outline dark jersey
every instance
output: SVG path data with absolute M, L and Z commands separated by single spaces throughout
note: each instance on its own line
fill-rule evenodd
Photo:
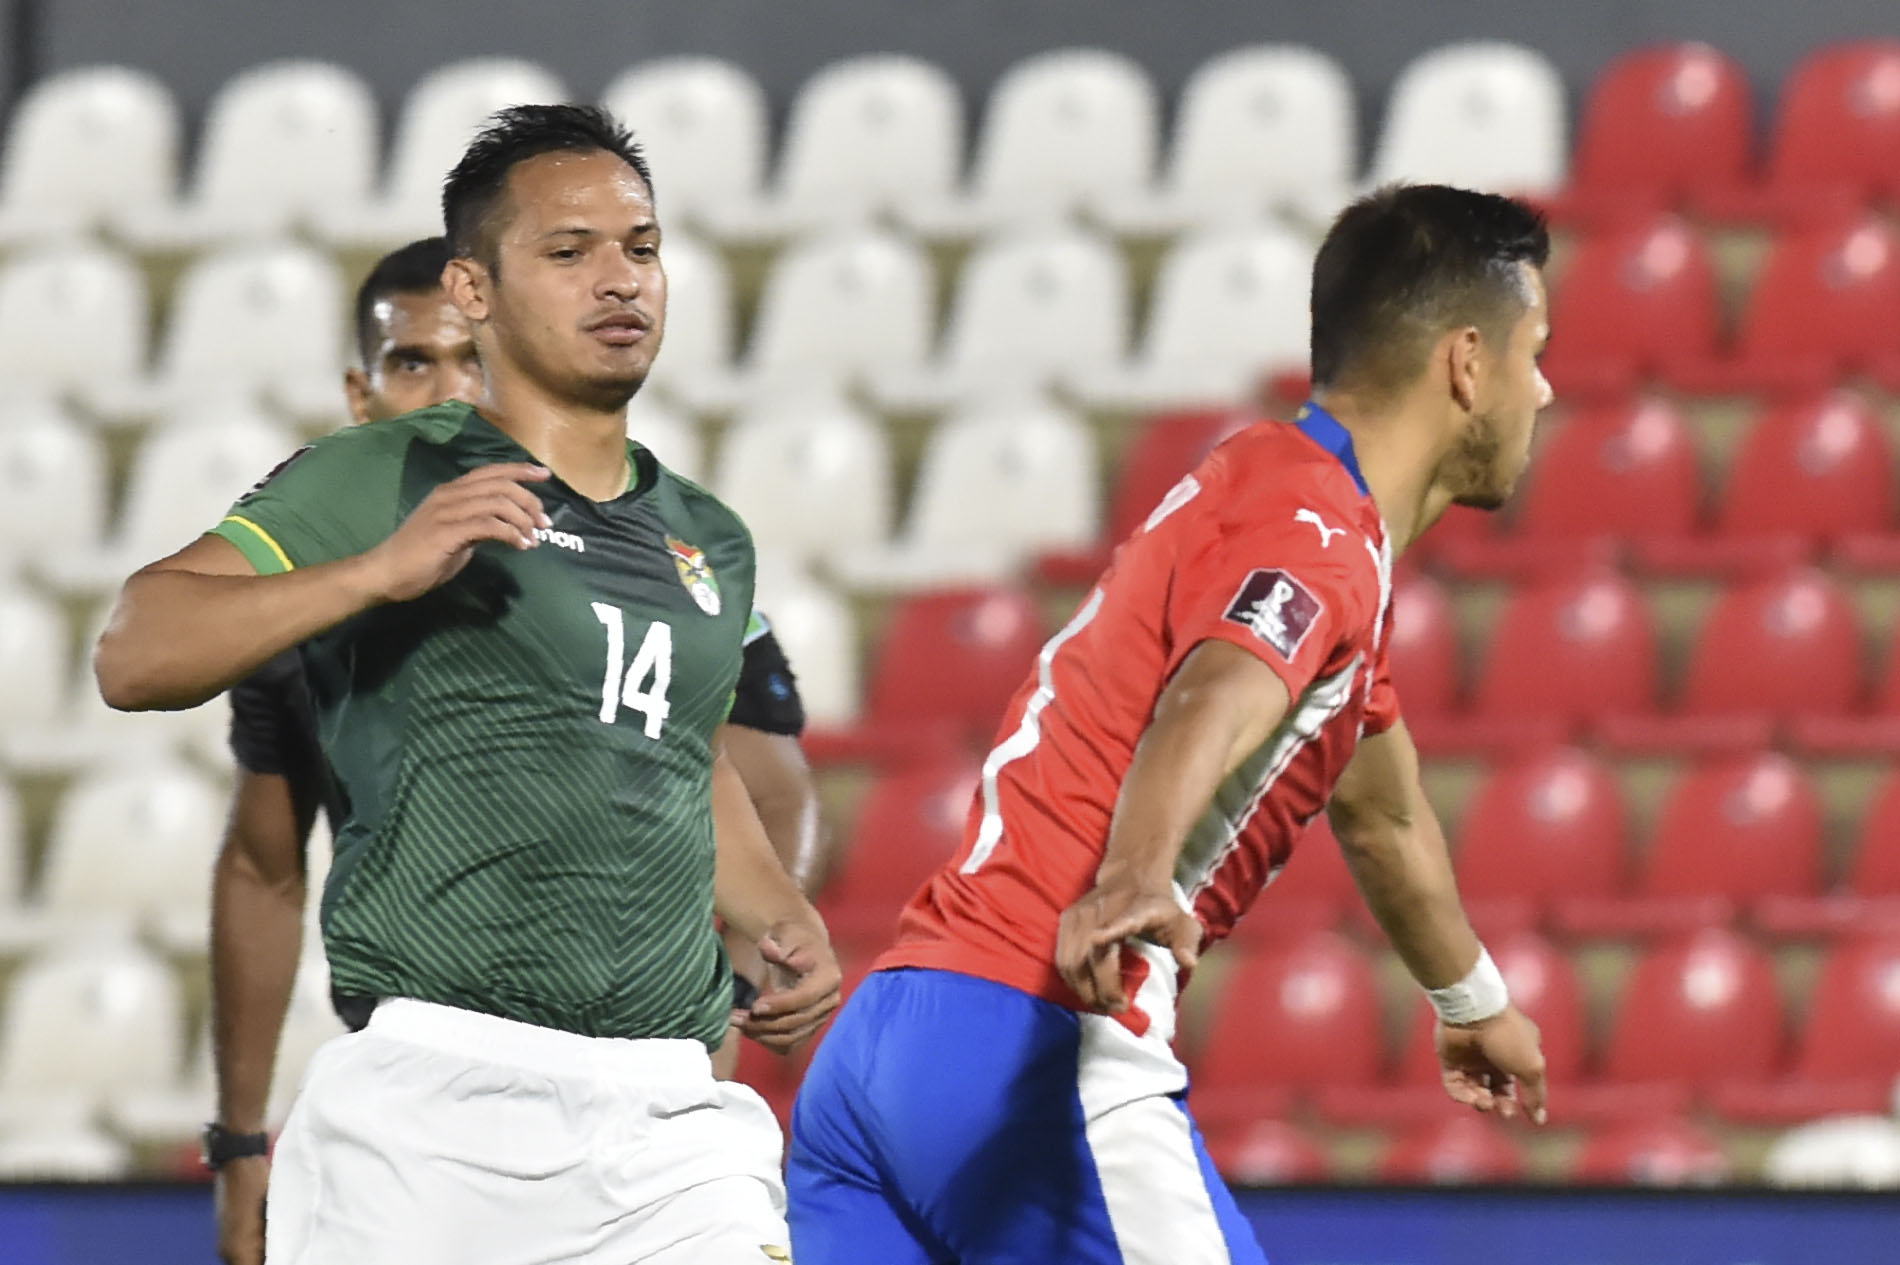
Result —
M 630 444 L 636 485 L 623 496 L 597 504 L 554 480 L 533 486 L 554 523 L 533 551 L 484 544 L 456 578 L 422 599 L 368 610 L 300 648 L 323 748 L 349 806 L 323 902 L 323 930 L 334 984 L 347 995 L 415 997 L 594 1036 L 697 1038 L 712 1046 L 723 1036 L 732 993 L 722 948 L 712 928 L 711 736 L 732 703 L 750 614 L 754 554 L 743 524 L 722 504 Z M 479 466 L 532 458 L 467 405 L 449 404 L 332 435 L 304 450 L 243 499 L 216 529 L 266 575 L 354 555 L 384 540 L 435 487 Z

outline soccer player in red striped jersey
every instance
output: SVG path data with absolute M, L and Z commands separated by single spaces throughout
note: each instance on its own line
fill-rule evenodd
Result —
M 1305 825 L 1326 808 L 1367 903 L 1436 1008 L 1446 1091 L 1477 1109 L 1544 1120 L 1543 1062 L 1535 1026 L 1516 1008 L 1466 917 L 1388 673 L 1393 558 L 1451 504 L 1501 506 L 1526 466 L 1535 417 L 1551 398 L 1537 361 L 1547 337 L 1546 230 L 1536 212 L 1507 198 L 1432 185 L 1383 189 L 1342 212 L 1316 257 L 1312 294 L 1312 398 L 1291 424 L 1260 423 L 1230 438 L 1161 502 L 1054 639 L 1007 710 L 956 856 L 910 901 L 894 945 L 844 1010 L 810 1070 L 796 1110 L 789 1182 L 794 1255 L 801 1265 L 1063 1262 L 1067 1265 L 1261 1265 L 1262 1251 L 1212 1167 L 1186 1106 L 1187 1073 L 1171 1051 L 1178 987 L 1202 951 L 1225 936 L 1270 883 Z

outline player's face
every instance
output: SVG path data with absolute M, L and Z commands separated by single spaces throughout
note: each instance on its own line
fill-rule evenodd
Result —
M 651 196 L 637 172 L 613 154 L 594 152 L 545 154 L 519 164 L 511 172 L 496 248 L 488 318 L 508 358 L 554 394 L 606 408 L 620 408 L 644 382 L 659 348 L 664 327 L 666 280 L 660 257 L 660 233 Z
M 1451 492 L 1454 503 L 1481 509 L 1497 509 L 1507 502 L 1528 464 L 1537 415 L 1552 400 L 1552 391 L 1538 363 L 1549 336 L 1547 293 L 1541 272 L 1527 264 L 1520 266 L 1529 302 L 1496 354 L 1488 356 L 1474 409 L 1454 451 L 1447 457 L 1438 481 Z
M 345 379 L 352 418 L 358 423 L 381 420 L 450 400 L 477 401 L 484 386 L 470 324 L 440 290 L 426 293 L 396 293 L 379 300 L 371 311 L 377 339 L 365 369 L 351 369 Z

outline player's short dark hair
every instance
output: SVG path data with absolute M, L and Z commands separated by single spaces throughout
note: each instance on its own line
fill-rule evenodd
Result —
M 375 308 L 378 303 L 397 294 L 431 294 L 441 289 L 443 273 L 450 258 L 450 251 L 446 238 L 436 236 L 417 240 L 388 253 L 379 260 L 357 290 L 354 309 L 355 331 L 359 353 L 366 369 L 382 337 L 376 326 Z
M 1503 196 L 1438 185 L 1396 185 L 1383 188 L 1347 206 L 1331 226 L 1315 259 L 1311 295 L 1311 375 L 1316 387 L 1353 387 L 1381 394 L 1401 389 L 1418 374 L 1431 345 L 1448 330 L 1475 325 L 1487 338 L 1504 337 L 1529 303 L 1518 265 L 1528 263 L 1542 269 L 1549 256 L 1549 234 L 1542 214 L 1525 204 Z
M 606 110 L 594 105 L 518 105 L 497 111 L 470 144 L 444 183 L 442 202 L 447 239 L 454 254 L 494 264 L 492 218 L 504 195 L 507 177 L 516 165 L 546 153 L 603 151 L 619 157 L 637 172 L 651 196 L 653 189 L 652 178 L 644 153 L 630 131 Z

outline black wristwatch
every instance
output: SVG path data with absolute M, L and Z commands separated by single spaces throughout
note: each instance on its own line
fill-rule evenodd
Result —
M 201 1156 L 206 1169 L 216 1172 L 234 1159 L 267 1155 L 269 1151 L 269 1136 L 265 1133 L 236 1134 L 215 1122 L 206 1125 L 201 1135 Z

